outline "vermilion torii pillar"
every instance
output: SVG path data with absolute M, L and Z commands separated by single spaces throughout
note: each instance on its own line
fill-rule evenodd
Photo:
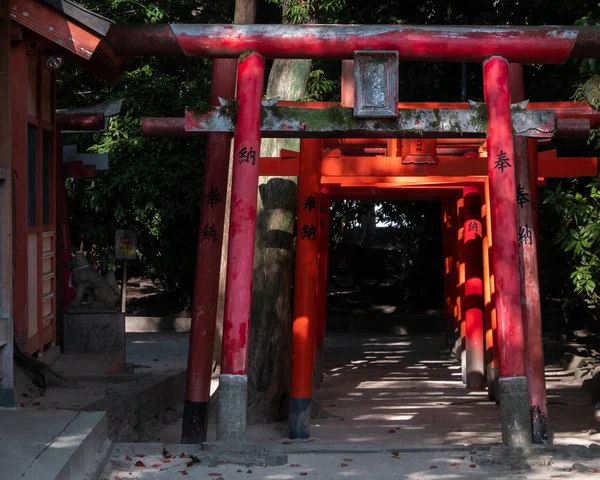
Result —
M 497 356 L 496 343 L 496 317 L 494 287 L 494 282 L 491 257 L 493 249 L 491 221 L 491 211 L 489 189 L 489 180 L 485 181 L 485 221 L 483 226 L 484 230 L 482 243 L 483 255 L 483 260 L 485 320 L 485 330 L 486 368 L 488 399 L 492 401 L 496 401 L 496 389 L 498 378 Z
M 465 272 L 464 295 L 464 321 L 466 333 L 466 384 L 469 389 L 480 390 L 485 389 L 484 360 L 483 307 L 482 230 L 481 217 L 481 197 L 480 188 L 476 186 L 463 187 L 464 208 L 464 256 Z
M 238 108 L 235 130 L 228 258 L 223 331 L 223 344 L 219 390 L 217 426 L 217 439 L 227 441 L 244 441 L 246 425 L 248 348 L 250 332 L 250 321 L 258 184 L 258 164 L 260 148 L 260 114 L 264 83 L 264 61 L 262 55 L 252 52 L 239 57 L 237 82 L 238 90 Z
M 310 435 L 311 411 L 310 404 L 312 396 L 313 378 L 313 363 L 315 339 L 317 303 L 316 303 L 319 243 L 318 239 L 319 221 L 320 173 L 322 146 L 322 139 L 301 139 L 298 185 L 298 218 L 297 222 L 294 297 L 294 316 L 292 332 L 292 364 L 291 393 L 289 415 L 289 436 L 293 439 L 307 439 Z
M 319 231 L 318 241 L 319 243 L 318 256 L 318 272 L 317 295 L 316 318 L 315 351 L 315 368 L 313 385 L 315 389 L 319 389 L 323 378 L 324 350 L 324 344 L 326 329 L 327 294 L 328 282 L 328 261 L 330 230 L 330 200 L 328 188 L 321 187 L 320 206 Z
M 462 380 L 466 385 L 466 327 L 464 321 L 464 280 L 465 282 L 464 257 L 464 199 L 461 197 L 456 200 L 456 217 L 457 221 L 455 253 L 454 260 L 456 285 L 455 296 L 455 327 L 454 342 L 455 340 L 454 353 L 461 364 L 461 374 Z
M 497 334 L 500 377 L 498 387 L 498 396 L 501 410 L 503 443 L 510 445 L 525 445 L 531 443 L 531 429 L 527 383 L 525 374 L 523 329 L 521 310 L 521 295 L 519 281 L 519 254 L 517 240 L 517 213 L 514 157 L 509 80 L 509 65 L 506 59 L 494 55 L 483 63 L 484 94 L 488 112 L 488 172 L 492 205 L 493 267 L 496 288 Z
M 229 165 L 231 133 L 210 133 L 208 140 L 200 213 L 200 223 L 198 233 L 198 246 L 192 308 L 192 320 L 191 324 L 182 430 L 181 443 L 199 443 L 206 441 L 211 383 L 212 367 L 219 284 L 218 279 L 220 269 Z M 233 98 L 235 94 L 235 83 L 237 63 L 236 59 L 214 59 L 213 64 L 211 95 L 211 105 L 218 106 L 218 98 Z
M 528 386 L 532 431 L 532 440 L 536 445 L 551 442 L 549 427 L 545 375 L 545 366 L 543 348 L 537 246 L 539 237 L 537 215 L 535 208 L 537 197 L 537 181 L 533 186 L 531 181 L 532 173 L 537 177 L 537 161 L 531 162 L 530 150 L 537 158 L 537 152 L 530 147 L 528 139 L 523 137 L 514 137 L 517 187 L 516 192 L 516 200 L 518 207 L 518 233 L 521 295 L 525 351 L 525 367 Z M 525 99 L 522 64 L 510 64 L 511 90 L 513 101 L 521 101 Z

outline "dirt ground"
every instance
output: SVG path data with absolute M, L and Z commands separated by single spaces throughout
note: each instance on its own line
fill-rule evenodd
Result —
M 488 400 L 486 392 L 467 391 L 461 381 L 460 366 L 456 360 L 444 351 L 444 338 L 440 335 L 399 335 L 329 334 L 326 340 L 326 375 L 321 389 L 316 392 L 314 398 L 333 417 L 313 420 L 311 435 L 315 442 L 331 444 L 376 445 L 458 445 L 501 442 L 499 406 Z M 559 366 L 547 367 L 547 379 L 549 414 L 555 444 L 566 445 L 600 443 L 600 425 L 594 416 L 594 407 L 587 392 L 581 389 L 581 381 Z M 283 423 L 249 426 L 246 433 L 248 441 L 262 443 L 280 442 L 287 437 L 287 425 Z M 166 426 L 156 433 L 157 442 L 178 443 L 181 430 L 180 421 Z M 210 426 L 209 439 L 215 439 L 214 417 Z
M 184 446 L 176 450 L 165 455 L 144 455 L 141 451 L 126 447 L 115 452 L 110 465 L 100 479 L 105 480 L 131 479 L 159 479 L 164 480 L 185 478 L 225 480 L 238 479 L 257 479 L 288 480 L 304 478 L 335 479 L 400 479 L 421 480 L 460 479 L 520 479 L 543 480 L 554 478 L 578 480 L 599 478 L 598 468 L 600 460 L 575 461 L 571 458 L 556 458 L 543 455 L 532 459 L 530 465 L 501 461 L 499 457 L 491 461 L 491 455 L 473 450 L 442 452 L 409 452 L 395 451 L 376 453 L 348 454 L 289 454 L 287 464 L 279 467 L 259 467 L 233 464 L 209 466 L 194 462 L 185 452 Z

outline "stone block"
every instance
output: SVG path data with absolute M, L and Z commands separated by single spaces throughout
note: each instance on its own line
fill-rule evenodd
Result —
M 123 373 L 125 369 L 125 360 L 126 356 L 125 345 L 125 314 L 116 312 L 106 312 L 102 313 L 70 313 L 64 315 L 64 325 L 63 350 L 65 354 L 89 354 L 94 356 L 95 362 L 101 357 L 102 363 L 106 363 L 105 373 Z

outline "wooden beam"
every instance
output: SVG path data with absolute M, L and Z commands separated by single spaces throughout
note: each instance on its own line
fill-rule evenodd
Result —
M 432 178 L 441 177 L 487 176 L 487 158 L 468 158 L 461 156 L 439 156 L 437 164 L 403 164 L 401 157 L 340 157 L 323 157 L 322 162 L 322 175 L 327 178 L 328 182 L 336 183 L 336 177 L 392 177 L 428 177 Z M 551 178 L 571 178 L 587 176 L 596 176 L 598 172 L 598 160 L 594 157 L 556 157 L 556 149 L 538 153 L 539 170 L 540 177 Z M 260 175 L 269 176 L 298 176 L 298 159 L 297 152 L 288 152 L 286 157 L 260 157 L 259 168 Z
M 87 60 L 91 58 L 101 41 L 100 37 L 90 32 L 71 21 L 59 11 L 36 0 L 10 0 L 10 15 L 13 20 L 72 53 Z

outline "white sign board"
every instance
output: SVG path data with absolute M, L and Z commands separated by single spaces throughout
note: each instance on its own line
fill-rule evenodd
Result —
M 135 260 L 137 257 L 136 253 L 137 249 L 137 234 L 134 230 L 120 229 L 116 231 L 116 236 L 115 253 L 116 259 L 127 260 Z

